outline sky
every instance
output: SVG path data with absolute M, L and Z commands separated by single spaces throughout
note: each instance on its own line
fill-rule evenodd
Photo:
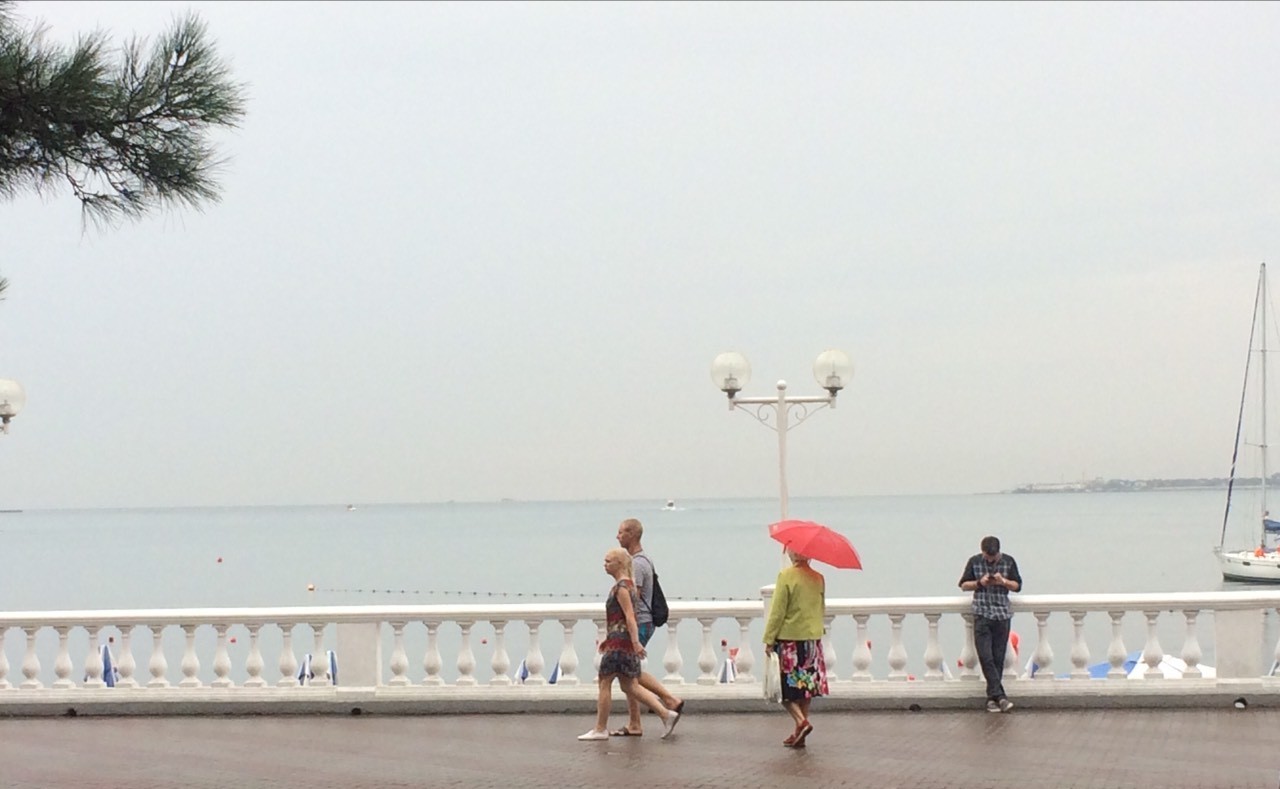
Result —
M 1220 477 L 1229 469 L 1258 265 L 1280 254 L 1279 5 L 1222 3 L 785 3 L 322 3 L 18 2 L 19 18 L 47 23 L 52 41 L 100 28 L 117 40 L 158 34 L 187 9 L 198 13 L 250 98 L 242 128 L 217 134 L 223 199 L 201 211 L 165 211 L 105 231 L 86 225 L 67 189 L 0 202 L 0 274 L 12 283 L 0 308 L 0 375 L 22 383 L 29 401 L 0 442 L 0 504 L 15 508 L 308 504 L 493 500 L 676 499 L 778 496 L 778 436 L 747 412 L 730 410 L 709 377 L 711 360 L 724 350 L 744 353 L 754 369 L 743 395 L 819 394 L 811 362 L 828 347 L 848 353 L 856 371 L 834 410 L 822 410 L 786 434 L 790 496 L 958 494 L 1088 478 Z

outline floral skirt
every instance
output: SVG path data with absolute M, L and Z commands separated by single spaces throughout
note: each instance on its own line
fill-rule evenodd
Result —
M 829 693 L 821 640 L 779 641 L 776 646 L 780 663 L 783 701 L 794 701 L 826 695 Z
M 598 676 L 617 675 L 634 678 L 639 677 L 641 670 L 641 662 L 638 654 L 628 651 L 611 650 L 603 652 L 598 672 Z

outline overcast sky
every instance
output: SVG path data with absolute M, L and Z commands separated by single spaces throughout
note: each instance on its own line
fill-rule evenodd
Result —
M 62 41 L 99 26 L 117 37 L 157 34 L 187 8 L 199 12 L 251 98 L 242 129 L 216 138 L 226 158 L 222 201 L 203 212 L 164 212 L 107 232 L 83 228 L 78 205 L 65 191 L 0 203 L 0 273 L 12 282 L 0 312 L 0 375 L 23 383 L 29 402 L 0 443 L 0 500 L 6 508 L 766 496 L 777 495 L 777 436 L 744 413 L 729 413 L 708 372 L 717 352 L 740 350 L 755 369 L 744 395 L 769 395 L 782 377 L 793 394 L 817 394 L 811 362 L 826 347 L 846 350 L 857 370 L 835 411 L 819 413 L 788 435 L 791 495 L 971 493 L 1089 477 L 1226 476 L 1258 265 L 1280 252 L 1279 4 L 656 4 L 20 2 L 16 12 Z

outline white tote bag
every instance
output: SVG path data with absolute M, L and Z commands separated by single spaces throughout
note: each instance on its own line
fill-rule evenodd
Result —
M 766 700 L 777 702 L 781 702 L 781 680 L 779 659 L 775 651 L 768 654 L 763 669 L 763 695 Z

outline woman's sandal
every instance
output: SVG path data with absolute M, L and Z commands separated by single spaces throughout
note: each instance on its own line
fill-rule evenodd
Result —
M 782 741 L 785 747 L 792 747 L 795 745 L 796 741 L 799 736 L 801 728 L 801 724 L 797 724 L 795 731 L 789 736 Z
M 813 731 L 813 726 L 806 718 L 798 728 L 795 737 L 792 747 L 799 748 L 805 747 L 805 740 L 809 734 Z

